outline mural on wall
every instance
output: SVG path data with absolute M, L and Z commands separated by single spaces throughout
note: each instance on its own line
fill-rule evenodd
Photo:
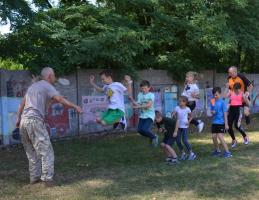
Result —
M 8 97 L 23 97 L 25 94 L 27 90 L 28 86 L 28 84 L 29 82 L 25 80 L 13 80 L 12 75 L 11 78 L 6 82 L 7 96 Z
M 251 109 L 252 113 L 258 113 L 259 111 L 259 85 L 254 85 L 254 87 L 253 91 L 250 95 L 251 101 L 252 102 Z
M 162 93 L 161 88 L 157 86 L 153 86 L 151 89 L 151 92 L 154 93 L 155 99 L 154 106 L 156 111 L 157 110 L 161 112 L 163 111 L 162 98 Z
M 57 102 L 54 102 L 49 106 L 46 119 L 47 123 L 47 127 L 51 137 L 60 137 L 72 134 L 72 132 L 77 125 L 77 115 L 75 110 L 63 105 L 62 104 Z

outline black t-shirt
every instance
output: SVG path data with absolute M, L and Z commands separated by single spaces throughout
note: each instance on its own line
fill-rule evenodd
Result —
M 166 117 L 163 117 L 161 122 L 160 123 L 156 123 L 157 127 L 160 128 L 164 128 L 165 130 L 164 135 L 165 133 L 165 137 L 173 137 L 173 135 L 175 128 L 176 124 L 176 120 Z

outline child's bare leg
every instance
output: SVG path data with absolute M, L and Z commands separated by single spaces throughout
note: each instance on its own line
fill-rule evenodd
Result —
M 213 133 L 212 135 L 213 145 L 214 143 L 214 148 L 218 151 L 220 151 L 218 140 L 217 138 L 217 134 Z
M 161 148 L 162 146 L 163 152 L 167 155 L 165 156 L 170 157 L 170 153 L 167 151 L 166 144 L 165 143 L 161 143 Z
M 177 155 L 173 148 L 170 146 L 166 144 L 165 147 L 170 155 L 170 157 L 176 158 L 177 156 Z
M 224 135 L 225 134 L 221 133 L 217 135 L 219 136 L 218 137 L 225 151 L 225 152 L 229 152 L 228 146 L 227 145 L 224 139 Z

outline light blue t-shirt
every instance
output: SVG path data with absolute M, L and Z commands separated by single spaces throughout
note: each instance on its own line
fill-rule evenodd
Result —
M 155 96 L 154 94 L 150 92 L 145 94 L 141 92 L 141 93 L 138 94 L 137 102 L 141 105 L 146 104 L 151 101 L 152 102 L 152 106 L 149 108 L 141 109 L 140 112 L 139 118 L 144 119 L 151 118 L 154 122 L 155 116 L 155 111 L 154 106 Z
M 215 105 L 213 106 L 212 104 L 210 105 L 211 111 L 215 111 L 215 113 L 213 117 L 212 123 L 214 124 L 218 124 L 223 125 L 225 124 L 224 113 L 227 112 L 227 107 L 225 101 L 221 98 L 216 100 L 215 101 Z

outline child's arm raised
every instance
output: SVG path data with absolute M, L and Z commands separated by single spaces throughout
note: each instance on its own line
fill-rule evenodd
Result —
M 95 79 L 95 78 L 92 74 L 90 77 L 90 84 L 99 92 L 104 92 L 104 89 L 100 87 L 94 83 Z
M 224 92 L 223 93 L 223 98 L 228 98 L 230 95 L 229 83 L 226 83 Z

